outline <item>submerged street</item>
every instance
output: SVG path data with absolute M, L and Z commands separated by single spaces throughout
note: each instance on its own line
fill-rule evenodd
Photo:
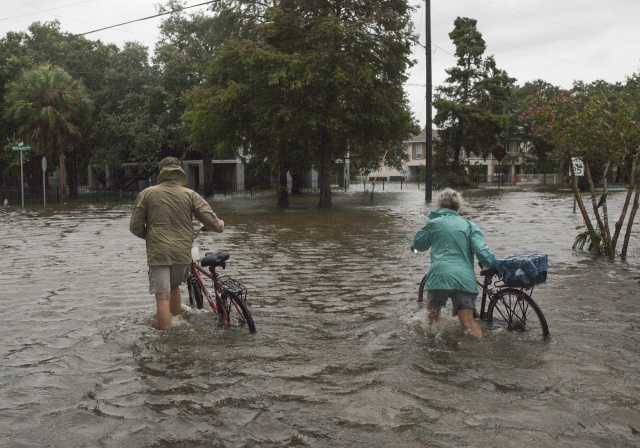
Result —
M 416 301 L 418 285 L 429 264 L 428 254 L 413 255 L 409 249 L 414 232 L 425 223 L 430 207 L 424 204 L 424 190 L 378 191 L 374 194 L 334 192 L 332 210 L 317 210 L 317 196 L 293 197 L 289 211 L 277 211 L 274 197 L 215 198 L 211 206 L 227 226 L 222 234 L 201 234 L 199 251 L 227 249 L 232 253 L 225 272 L 248 287 L 248 300 L 258 331 L 216 328 L 211 312 L 191 310 L 183 287 L 183 322 L 165 333 L 155 329 L 155 300 L 148 294 L 144 242 L 128 232 L 131 205 L 0 209 L 0 275 L 2 279 L 0 330 L 0 446 L 15 447 L 528 447 L 637 447 L 640 443 L 640 223 L 636 222 L 626 262 L 597 260 L 571 247 L 582 217 L 572 212 L 573 197 L 567 192 L 489 190 L 466 193 L 462 214 L 480 225 L 489 246 L 499 256 L 529 252 L 546 253 L 549 258 L 548 282 L 535 288 L 533 295 L 545 314 L 552 336 L 546 343 L 521 340 L 516 333 L 487 333 L 485 342 L 473 341 L 447 312 L 434 332 L 424 327 L 425 307 Z M 614 191 L 609 198 L 612 216 L 618 216 L 623 193 Z

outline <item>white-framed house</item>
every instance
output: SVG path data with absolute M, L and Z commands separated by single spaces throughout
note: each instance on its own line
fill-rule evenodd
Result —
M 419 134 L 414 136 L 405 142 L 407 154 L 410 159 L 403 164 L 403 169 L 400 171 L 384 167 L 377 173 L 371 173 L 368 177 L 382 179 L 389 181 L 398 180 L 402 179 L 410 182 L 420 180 L 422 180 L 420 173 L 420 167 L 426 165 L 426 129 Z M 472 165 L 481 165 L 483 173 L 489 179 L 500 173 L 504 173 L 504 167 L 507 167 L 506 172 L 508 179 L 515 179 L 515 176 L 522 176 L 523 166 L 523 159 L 522 154 L 528 153 L 531 149 L 531 144 L 527 142 L 513 142 L 506 148 L 509 156 L 508 161 L 499 162 L 492 154 L 485 159 L 472 153 L 469 156 L 463 155 L 463 160 L 468 162 Z M 432 130 L 432 149 L 434 153 L 437 152 L 438 142 L 438 130 Z

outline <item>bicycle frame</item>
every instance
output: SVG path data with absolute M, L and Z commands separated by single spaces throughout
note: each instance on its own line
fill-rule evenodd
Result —
M 215 272 L 215 268 L 212 272 L 208 272 L 195 261 L 192 261 L 190 268 L 190 272 L 194 277 L 198 283 L 204 296 L 214 312 L 218 314 L 221 314 L 225 321 L 225 322 L 229 323 L 229 317 L 224 306 L 222 306 L 222 299 L 221 297 L 222 289 L 218 281 L 218 276 Z M 201 276 L 201 274 L 212 281 L 213 289 L 213 298 L 206 285 Z

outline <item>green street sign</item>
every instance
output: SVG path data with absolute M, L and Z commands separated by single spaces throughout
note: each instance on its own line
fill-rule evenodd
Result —
M 12 150 L 27 151 L 31 150 L 31 147 L 27 146 L 14 146 L 13 145 Z

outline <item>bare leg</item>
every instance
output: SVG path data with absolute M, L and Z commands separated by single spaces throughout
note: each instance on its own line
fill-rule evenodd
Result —
M 176 287 L 171 287 L 170 296 L 170 311 L 172 316 L 177 316 L 181 314 L 181 298 L 179 286 L 174 286 Z
M 457 311 L 457 315 L 462 326 L 466 329 L 470 330 L 473 336 L 478 339 L 483 339 L 483 336 L 481 328 L 475 320 L 474 315 L 474 309 L 460 309 Z
M 428 303 L 427 306 L 427 314 L 428 324 L 430 325 L 437 321 L 438 321 L 440 314 L 441 310 L 441 306 L 435 306 Z
M 170 309 L 170 292 L 164 293 L 156 293 L 157 311 L 157 320 L 158 328 L 162 330 L 166 330 L 171 328 L 172 322 L 172 317 Z

